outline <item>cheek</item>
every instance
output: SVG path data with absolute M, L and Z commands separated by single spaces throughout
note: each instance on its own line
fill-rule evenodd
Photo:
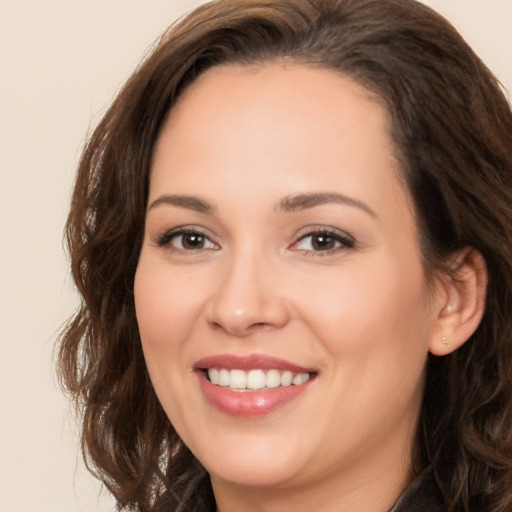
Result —
M 134 294 L 137 319 L 142 346 L 146 363 L 154 388 L 167 413 L 176 408 L 176 404 L 172 403 L 175 395 L 180 395 L 183 384 L 183 376 L 178 374 L 178 362 L 182 360 L 186 346 L 182 341 L 186 336 L 186 331 L 193 323 L 192 319 L 188 320 L 192 314 L 187 304 L 189 300 L 187 296 L 188 288 L 174 282 L 159 262 L 152 261 L 151 257 L 146 257 L 142 254 L 136 274 L 134 285 Z M 165 391 L 170 387 L 178 392 L 172 394 Z
M 184 283 L 177 283 L 161 263 L 142 253 L 135 278 L 134 287 L 136 314 L 145 360 L 154 389 L 172 424 L 184 416 L 187 412 L 180 397 L 187 396 L 187 378 L 190 374 L 184 363 L 187 359 L 187 345 L 184 341 L 188 332 L 194 324 L 194 312 L 191 306 L 193 294 Z
M 134 290 L 137 319 L 143 344 L 149 346 L 153 349 L 176 349 L 178 340 L 184 337 L 187 330 L 192 327 L 200 309 L 198 289 L 194 288 L 193 284 L 194 280 L 188 279 L 181 279 L 174 273 L 170 273 L 166 266 L 157 261 L 152 261 L 151 257 L 146 258 L 142 255 L 135 277 Z
M 347 367 L 347 372 L 353 373 L 363 369 L 359 366 L 351 364 L 356 359 L 366 366 L 368 370 L 380 375 L 389 371 L 403 376 L 406 365 L 412 366 L 411 370 L 417 375 L 421 373 L 426 358 L 430 333 L 433 321 L 428 302 L 428 291 L 421 264 L 409 264 L 393 257 L 388 264 L 353 267 L 326 275 L 315 283 L 304 283 L 308 293 L 302 293 L 301 315 L 323 343 L 323 347 L 333 360 Z
M 370 437 L 377 438 L 385 431 L 389 431 L 403 417 L 413 418 L 417 413 L 421 400 L 431 323 L 422 269 L 409 273 L 407 279 L 400 279 L 401 273 L 400 268 L 387 265 L 387 272 L 348 272 L 335 283 L 332 279 L 327 294 L 316 293 L 308 297 L 308 305 L 305 309 L 309 324 L 321 342 L 328 364 L 325 374 L 330 380 L 328 388 L 333 390 L 336 406 L 330 419 L 342 425 L 347 425 L 347 417 L 352 417 L 351 431 L 371 432 Z

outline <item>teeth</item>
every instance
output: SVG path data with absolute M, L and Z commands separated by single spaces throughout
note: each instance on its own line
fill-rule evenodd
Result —
M 272 369 L 267 372 L 266 379 L 266 386 L 269 388 L 274 388 L 280 386 L 280 382 L 281 378 L 280 373 L 278 370 Z
M 212 368 L 208 370 L 208 377 L 212 384 L 230 388 L 232 390 L 238 391 L 247 390 L 259 390 L 267 388 L 269 389 L 281 386 L 300 385 L 310 380 L 310 373 L 301 373 L 295 374 L 290 371 L 280 371 L 276 369 L 271 369 L 266 371 L 259 369 L 247 371 L 236 369 L 229 370 L 225 369 Z
M 307 374 L 299 374 L 298 374 L 294 376 L 292 382 L 293 385 L 299 385 L 308 380 L 309 379 L 303 380 L 303 376 L 306 375 L 304 376 L 308 377 Z
M 223 386 L 229 386 L 230 384 L 230 373 L 229 371 L 225 369 L 221 369 L 220 371 L 219 369 L 219 380 L 218 385 Z
M 234 369 L 230 371 L 230 380 L 229 387 L 236 389 L 243 389 L 247 387 L 247 377 L 246 373 L 242 370 Z
M 292 384 L 293 378 L 293 373 L 290 371 L 285 371 L 281 376 L 281 385 L 284 386 L 289 386 Z
M 253 370 L 247 373 L 247 389 L 263 389 L 266 385 L 266 376 L 262 370 Z
M 210 380 L 212 383 L 213 384 L 218 385 L 219 383 L 219 370 L 215 368 L 208 370 L 208 375 Z

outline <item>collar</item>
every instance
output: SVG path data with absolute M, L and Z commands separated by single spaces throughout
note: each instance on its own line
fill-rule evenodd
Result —
M 429 466 L 423 472 L 419 474 L 405 492 L 399 498 L 393 507 L 388 512 L 443 512 L 443 500 L 441 492 L 435 480 L 431 467 Z

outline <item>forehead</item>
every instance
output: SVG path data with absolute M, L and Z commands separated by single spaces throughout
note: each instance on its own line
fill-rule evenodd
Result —
M 340 117 L 341 109 L 347 115 L 356 115 L 363 110 L 374 113 L 368 121 L 378 118 L 386 130 L 388 116 L 381 99 L 372 92 L 342 73 L 321 67 L 286 61 L 277 61 L 267 63 L 247 65 L 222 65 L 211 68 L 203 73 L 184 90 L 168 117 L 167 128 L 185 116 L 194 122 L 198 117 L 208 121 L 220 122 L 230 114 L 230 106 L 243 107 L 243 113 L 230 120 L 240 124 L 244 120 L 244 126 L 254 118 L 246 115 L 264 113 L 268 115 L 267 126 L 283 126 L 279 121 L 296 121 L 290 118 L 302 115 L 305 122 L 314 117 L 317 124 L 322 119 L 327 123 L 331 123 L 335 117 Z
M 241 195 L 241 185 L 254 194 L 266 194 L 270 184 L 277 193 L 282 185 L 282 195 L 320 190 L 324 192 L 333 191 L 367 200 L 377 205 L 387 195 L 403 194 L 399 167 L 389 132 L 389 116 L 382 104 L 371 92 L 344 75 L 327 69 L 281 62 L 255 66 L 218 66 L 207 71 L 186 90 L 168 117 L 156 146 L 153 164 L 150 195 L 167 192 L 165 188 L 175 188 L 177 192 L 188 193 L 202 187 L 210 195 L 219 190 L 225 198 L 231 187 L 234 196 Z

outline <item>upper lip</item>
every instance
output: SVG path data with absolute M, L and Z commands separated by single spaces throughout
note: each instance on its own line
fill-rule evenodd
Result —
M 243 355 L 245 356 L 229 354 L 221 354 L 203 358 L 195 362 L 194 369 L 199 370 L 205 370 L 211 368 L 218 368 L 247 370 L 260 369 L 276 369 L 284 371 L 290 371 L 294 373 L 313 373 L 314 370 L 300 366 L 285 360 L 276 357 L 260 354 Z

